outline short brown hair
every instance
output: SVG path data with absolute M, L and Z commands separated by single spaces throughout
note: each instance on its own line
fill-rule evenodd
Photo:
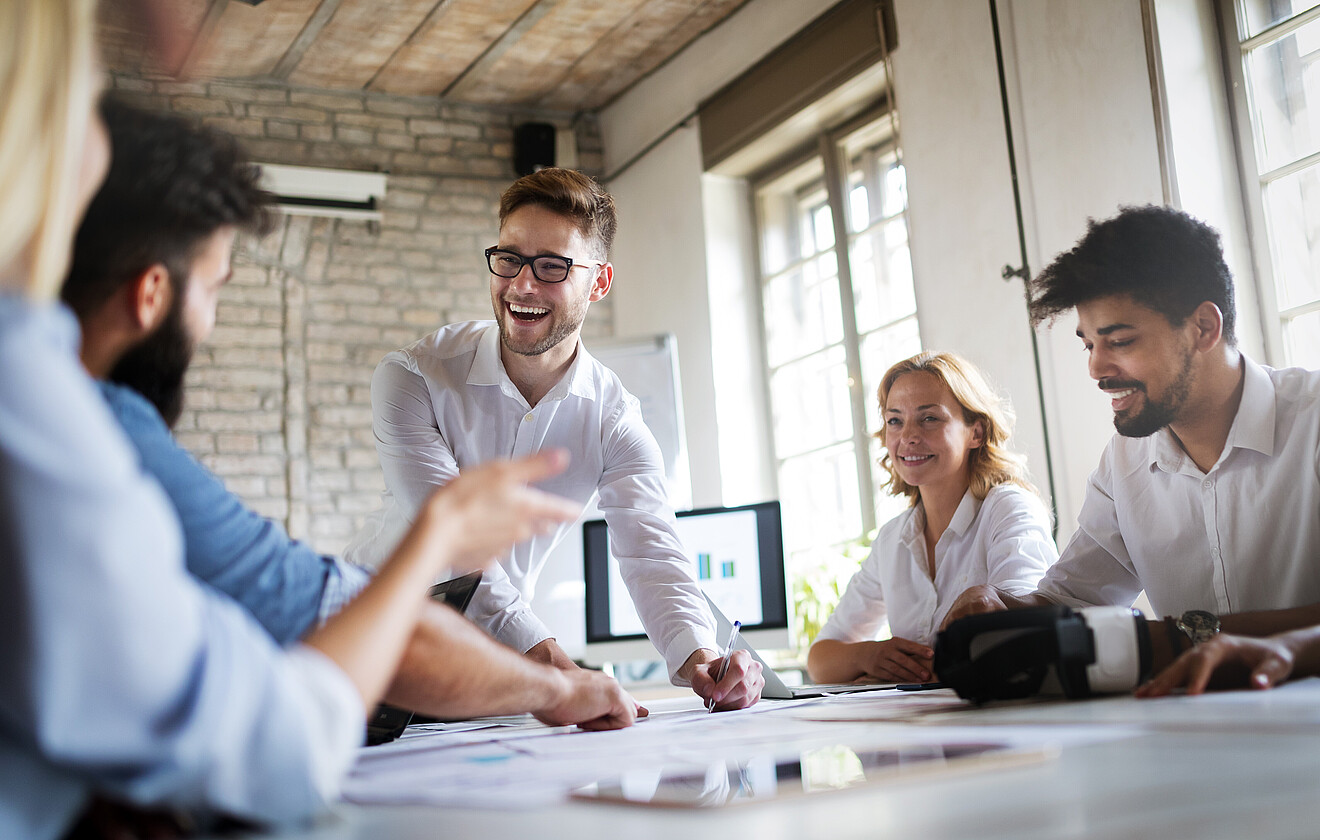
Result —
M 550 167 L 520 178 L 511 185 L 501 197 L 499 219 L 502 228 L 509 214 L 526 205 L 540 206 L 572 219 L 580 233 L 594 245 L 596 259 L 608 260 L 617 226 L 617 221 L 613 199 L 594 179 L 574 170 Z

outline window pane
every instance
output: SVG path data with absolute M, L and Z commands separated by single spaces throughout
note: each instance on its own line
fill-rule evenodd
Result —
M 1246 58 L 1245 67 L 1250 94 L 1258 157 L 1262 172 L 1268 172 L 1320 149 L 1320 21 L 1314 21 L 1282 39 L 1252 51 Z
M 1251 37 L 1274 25 L 1319 4 L 1314 0 L 1239 0 L 1245 24 L 1246 36 Z
M 1265 212 L 1273 256 L 1275 281 L 1280 309 L 1288 309 L 1320 298 L 1320 170 L 1312 168 L 1270 183 L 1264 191 Z
M 907 207 L 906 176 L 904 167 L 900 165 L 895 165 L 886 170 L 882 184 L 883 206 L 882 210 L 885 217 L 889 217 L 905 211 Z
M 851 444 L 843 444 L 829 449 L 786 460 L 780 468 L 780 492 L 785 518 L 785 547 L 790 552 L 809 547 L 843 542 L 858 536 L 861 531 L 860 504 L 854 453 Z
M 1284 332 L 1289 364 L 1312 369 L 1320 369 L 1320 311 L 1314 311 L 1285 322 Z
M 768 362 L 772 368 L 842 340 L 842 327 L 836 259 L 832 251 L 808 262 L 796 270 L 771 278 L 763 291 Z
M 867 332 L 916 312 L 916 304 L 905 216 L 900 216 L 859 236 L 854 241 L 850 253 L 856 309 L 858 332 Z
M 863 371 L 863 385 L 866 396 L 866 412 L 869 432 L 873 434 L 880 429 L 881 425 L 877 395 L 879 382 L 893 364 L 921 351 L 917 317 L 910 317 L 891 327 L 862 336 L 860 348 Z
M 770 378 L 770 386 L 776 448 L 780 459 L 830 444 L 852 439 L 852 428 L 845 353 L 843 346 L 835 346 L 774 371 Z
M 823 205 L 828 213 L 827 196 L 823 183 L 823 164 L 819 157 L 814 157 L 757 190 L 756 199 L 763 274 L 771 275 L 780 273 L 799 260 L 817 254 L 822 248 L 817 236 L 814 212 Z M 833 233 L 831 225 L 827 240 L 832 243 Z

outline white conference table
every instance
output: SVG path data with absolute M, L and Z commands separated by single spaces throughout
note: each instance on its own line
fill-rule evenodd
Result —
M 1050 760 L 1004 770 L 882 781 L 852 790 L 711 809 L 661 808 L 570 801 L 534 810 L 342 805 L 312 828 L 279 837 L 345 840 L 349 838 L 582 838 L 586 840 L 693 840 L 718 837 L 781 840 L 895 837 L 916 840 L 947 838 L 1245 838 L 1256 839 L 1320 837 L 1320 680 L 1306 680 L 1276 690 L 1141 701 L 1128 697 L 971 708 L 943 714 L 923 725 L 982 726 L 989 739 L 997 728 L 1013 726 L 1138 728 L 1136 737 L 1065 747 Z

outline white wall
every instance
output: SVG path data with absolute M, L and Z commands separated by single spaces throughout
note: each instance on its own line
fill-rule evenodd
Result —
M 1023 282 L 1002 280 L 1001 267 L 1021 264 L 1007 147 L 987 3 L 899 1 L 896 10 L 900 46 L 893 57 L 895 93 L 901 128 L 900 138 L 908 178 L 910 234 L 923 347 L 954 351 L 974 361 L 1011 400 L 1017 415 L 1015 448 L 1027 455 L 1034 479 L 1043 493 L 1048 491 L 1042 417 L 1037 392 Z
M 706 279 L 705 231 L 702 210 L 702 171 L 698 132 L 694 126 L 681 128 L 610 184 L 620 222 L 614 249 L 615 278 L 612 294 L 617 339 L 672 332 L 677 340 L 682 397 L 694 503 L 696 507 L 720 505 L 722 496 L 711 337 L 712 323 Z
M 733 371 L 721 366 L 722 400 L 736 409 L 722 428 L 717 419 L 715 360 L 710 328 L 746 330 L 746 320 L 759 312 L 712 312 L 706 281 L 708 267 L 707 230 L 724 223 L 730 233 L 749 224 L 746 215 L 718 221 L 705 219 L 701 158 L 695 118 L 665 136 L 708 98 L 837 2 L 833 0 L 752 0 L 630 90 L 599 115 L 607 173 L 615 173 L 653 143 L 658 143 L 606 184 L 617 202 L 620 225 L 615 247 L 616 285 L 610 296 L 614 303 L 615 336 L 625 338 L 671 331 L 677 336 L 694 504 L 698 506 L 741 503 L 775 497 L 766 444 L 764 404 L 739 404 L 727 386 L 747 376 L 748 362 L 742 356 Z M 743 271 L 750 262 L 735 250 L 714 252 L 712 256 L 727 271 Z M 755 446 L 764 453 L 760 462 L 737 465 L 738 452 L 729 448 L 729 435 L 738 435 L 743 451 Z M 738 202 L 714 184 L 715 205 L 736 213 Z M 728 466 L 731 485 L 726 493 L 721 475 L 721 461 Z M 726 288 L 715 299 L 725 302 L 740 296 Z

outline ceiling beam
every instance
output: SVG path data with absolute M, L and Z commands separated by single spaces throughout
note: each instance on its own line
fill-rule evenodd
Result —
M 287 81 L 313 43 L 332 18 L 343 0 L 322 0 L 316 10 L 272 71 L 271 76 L 276 79 Z
M 558 4 L 561 0 L 540 0 L 528 9 L 441 93 L 441 98 L 460 98 L 482 80 L 504 54 L 510 50 L 533 26 L 543 18 Z

